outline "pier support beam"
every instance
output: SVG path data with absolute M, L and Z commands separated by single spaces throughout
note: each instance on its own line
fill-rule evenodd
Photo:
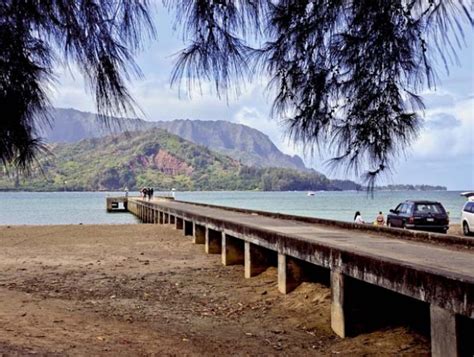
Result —
M 174 225 L 175 223 L 175 216 L 170 214 L 169 217 L 169 224 L 170 224 Z
M 344 290 L 345 286 L 346 278 L 341 272 L 335 271 L 331 271 L 330 275 L 331 293 L 331 327 L 334 332 L 340 337 L 345 338 L 348 332 L 347 325 L 346 307 L 345 296 L 345 292 Z
M 164 213 L 164 224 L 169 224 L 169 215 L 168 213 Z
M 451 312 L 442 308 L 432 304 L 430 307 L 431 333 L 431 352 L 433 357 L 451 356 L 454 357 L 460 356 L 460 351 L 458 327 L 458 317 Z
M 232 236 L 223 233 L 222 238 L 222 263 L 224 266 L 231 265 L 244 264 L 244 241 Z
M 154 223 L 157 224 L 159 223 L 159 212 L 160 211 L 156 210 L 154 212 Z
M 187 236 L 193 236 L 193 223 L 192 221 L 184 220 L 184 235 Z
M 159 211 L 159 224 L 164 224 L 164 215 L 163 211 Z
M 222 239 L 223 233 L 209 228 L 206 229 L 205 246 L 205 252 L 208 254 L 221 254 L 222 248 Z
M 264 248 L 249 242 L 245 242 L 244 249 L 244 256 L 245 278 L 250 278 L 259 274 L 265 271 L 268 267 L 272 265 L 271 262 L 272 261 L 271 256 L 272 252 Z
M 303 270 L 300 262 L 296 259 L 283 254 L 278 254 L 278 289 L 281 293 L 285 294 L 289 293 L 299 286 L 303 280 Z
M 205 226 L 204 226 L 197 224 L 194 221 L 193 234 L 193 243 L 196 244 L 205 244 L 205 240 L 206 230 Z
M 183 219 L 179 217 L 176 217 L 176 223 L 175 228 L 178 230 L 183 230 L 184 222 L 183 224 Z

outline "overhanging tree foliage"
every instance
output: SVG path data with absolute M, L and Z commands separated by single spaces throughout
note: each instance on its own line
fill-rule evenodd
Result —
M 180 53 L 173 76 L 173 81 L 185 79 L 192 89 L 199 80 L 212 80 L 218 94 L 226 92 L 242 83 L 248 75 L 269 77 L 275 96 L 273 111 L 275 116 L 286 120 L 291 136 L 309 147 L 321 146 L 333 152 L 333 165 L 358 173 L 363 171 L 371 184 L 377 175 L 390 169 L 394 159 L 416 136 L 421 121 L 416 110 L 424 106 L 417 94 L 422 87 L 434 85 L 433 58 L 438 57 L 448 66 L 463 42 L 462 22 L 474 25 L 467 4 L 459 0 L 168 0 L 166 4 L 177 13 L 177 25 L 182 27 L 190 45 Z M 48 87 L 54 79 L 53 69 L 57 63 L 74 63 L 78 65 L 95 95 L 98 112 L 102 115 L 131 113 L 134 104 L 125 84 L 131 75 L 140 75 L 131 56 L 140 45 L 144 34 L 153 34 L 148 1 L 141 0 L 2 0 L 0 7 L 0 161 L 26 169 L 42 146 L 34 131 L 40 123 L 47 123 Z
M 149 12 L 148 0 L 1 0 L 0 5 L 0 107 L 2 111 L 0 115 L 0 160 L 4 165 L 12 164 L 21 169 L 28 169 L 36 154 L 45 148 L 35 133 L 40 124 L 48 124 L 47 108 L 48 104 L 48 86 L 54 82 L 54 67 L 59 64 L 75 63 L 81 71 L 95 96 L 98 112 L 103 116 L 128 113 L 133 109 L 133 101 L 127 89 L 126 83 L 131 75 L 140 75 L 139 69 L 134 63 L 132 55 L 139 47 L 145 34 L 153 35 L 154 31 Z
M 420 124 L 418 110 L 423 108 L 423 102 L 417 94 L 424 86 L 433 87 L 436 76 L 432 63 L 438 58 L 448 67 L 463 43 L 463 21 L 472 27 L 473 23 L 468 6 L 460 0 L 206 0 L 168 0 L 167 5 L 177 13 L 177 26 L 182 26 L 186 38 L 191 44 L 179 54 L 172 80 L 177 81 L 185 80 L 191 89 L 201 80 L 212 81 L 218 94 L 227 92 L 248 75 L 270 77 L 269 85 L 274 91 L 273 114 L 287 122 L 290 135 L 307 146 L 318 146 L 330 151 L 334 157 L 331 161 L 334 167 L 343 167 L 356 174 L 363 174 L 371 186 L 379 174 L 389 171 L 395 158 L 409 145 L 417 134 Z

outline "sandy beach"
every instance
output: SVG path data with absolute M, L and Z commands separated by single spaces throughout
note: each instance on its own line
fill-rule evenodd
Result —
M 429 339 L 401 325 L 345 339 L 338 338 L 330 329 L 330 292 L 327 286 L 306 282 L 289 295 L 282 295 L 277 291 L 276 268 L 271 268 L 253 279 L 245 279 L 242 266 L 222 267 L 219 255 L 205 255 L 202 245 L 196 245 L 168 226 L 143 225 L 128 225 L 0 226 L 0 355 L 45 355 L 141 356 L 158 355 L 313 355 L 318 356 L 383 354 L 392 355 L 429 355 Z

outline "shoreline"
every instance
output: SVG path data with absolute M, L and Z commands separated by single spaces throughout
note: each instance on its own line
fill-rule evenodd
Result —
M 21 227 L 25 228 L 32 227 L 61 227 L 92 226 L 136 226 L 142 224 L 142 223 L 138 221 L 135 223 L 112 223 L 90 224 L 85 223 L 71 224 L 12 224 L 0 224 L 0 229 L 4 228 Z M 450 224 L 449 230 L 446 234 L 459 236 L 464 238 L 462 227 L 460 223 Z
M 86 223 L 70 224 L 69 223 L 63 224 L 0 224 L 0 228 L 23 227 L 53 227 L 58 226 L 62 227 L 71 226 L 71 227 L 78 226 L 134 226 L 142 224 L 142 223 L 138 221 L 135 223 L 110 223 L 90 224 Z M 448 232 L 449 235 L 455 235 L 459 236 L 464 237 L 462 228 L 460 223 L 455 223 L 450 225 Z
M 318 283 L 305 283 L 288 295 L 279 294 L 276 287 L 276 269 L 272 268 L 251 279 L 244 279 L 242 266 L 222 266 L 219 255 L 205 255 L 202 245 L 195 245 L 178 231 L 157 225 L 125 225 L 110 225 L 0 226 L 0 278 L 0 354 L 21 354 L 116 355 L 121 356 L 141 354 L 219 355 L 226 354 L 255 355 L 309 355 L 326 356 L 339 353 L 357 355 L 383 353 L 392 354 L 429 354 L 429 338 L 406 327 L 397 326 L 344 339 L 337 338 L 330 329 L 329 288 Z

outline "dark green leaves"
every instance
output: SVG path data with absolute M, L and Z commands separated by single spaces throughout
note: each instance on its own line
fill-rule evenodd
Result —
M 190 46 L 181 52 L 176 65 L 173 80 L 185 79 L 192 90 L 198 80 L 213 81 L 218 93 L 241 83 L 244 75 L 267 78 L 275 96 L 273 103 L 273 115 L 287 122 L 290 135 L 311 150 L 316 147 L 332 154 L 331 166 L 364 177 L 371 188 L 379 174 L 389 171 L 398 155 L 405 151 L 416 136 L 420 125 L 419 113 L 423 108 L 423 103 L 416 93 L 426 86 L 434 86 L 436 74 L 433 69 L 433 57 L 441 58 L 447 68 L 456 59 L 456 51 L 463 43 L 463 22 L 472 27 L 473 21 L 465 4 L 456 0 L 409 1 L 401 0 L 340 0 L 218 1 L 184 0 L 173 2 L 178 12 L 177 23 L 184 22 L 185 37 L 191 40 Z M 249 38 L 248 33 L 258 35 L 257 40 Z
M 37 153 L 45 148 L 36 137 L 36 131 L 40 126 L 48 123 L 47 111 L 48 103 L 48 87 L 54 81 L 53 70 L 56 65 L 66 63 L 73 63 L 78 66 L 95 96 L 98 112 L 104 117 L 111 115 L 122 115 L 133 111 L 134 103 L 127 89 L 127 81 L 131 75 L 141 75 L 132 58 L 132 54 L 139 48 L 143 38 L 154 33 L 150 18 L 148 2 L 131 0 L 80 0 L 76 1 L 64 0 L 7 0 L 0 3 L 0 105 L 2 112 L 0 119 L 0 160 L 5 166 L 12 164 L 21 170 L 28 169 Z

